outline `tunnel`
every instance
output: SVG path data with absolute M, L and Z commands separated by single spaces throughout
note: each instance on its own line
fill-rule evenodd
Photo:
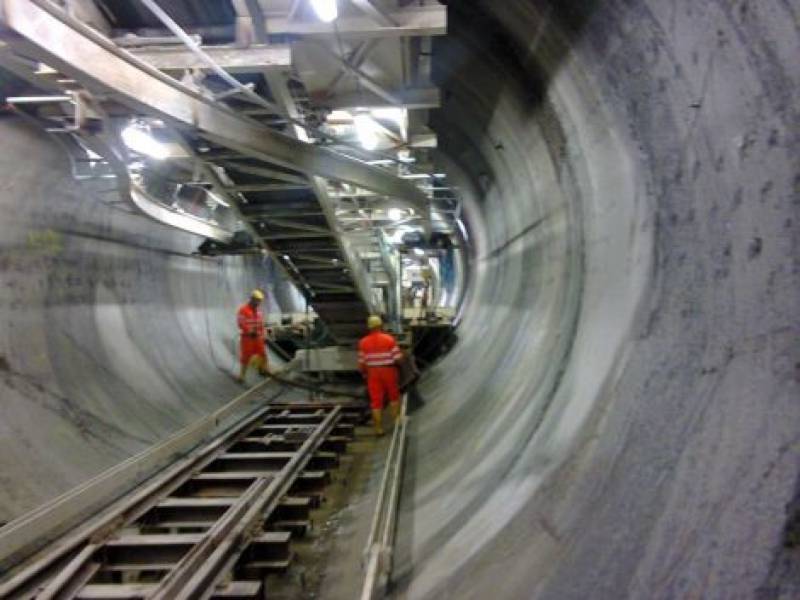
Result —
M 410 398 L 409 435 L 397 530 L 392 593 L 397 598 L 791 598 L 800 595 L 797 546 L 800 433 L 799 265 L 798 261 L 800 33 L 798 4 L 785 0 L 448 1 L 448 34 L 433 40 L 432 77 L 442 92 L 442 108 L 430 111 L 430 126 L 440 138 L 436 157 L 463 194 L 467 265 L 455 345 L 425 371 Z M 228 374 L 236 362 L 230 321 L 242 294 L 269 275 L 269 298 L 287 311 L 303 309 L 274 260 L 265 256 L 202 257 L 194 253 L 198 237 L 156 224 L 120 204 L 98 200 L 102 181 L 88 186 L 74 182 L 64 149 L 33 124 L 8 113 L 0 119 L 5 152 L 0 153 L 0 258 L 1 522 L 13 520 L 203 417 L 240 392 Z

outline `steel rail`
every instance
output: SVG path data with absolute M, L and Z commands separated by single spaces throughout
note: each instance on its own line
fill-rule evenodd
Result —
M 211 597 L 214 593 L 215 586 L 230 569 L 256 531 L 277 507 L 313 456 L 339 421 L 343 411 L 341 405 L 332 405 L 323 420 L 308 437 L 283 468 L 274 475 L 265 473 L 256 477 L 223 514 L 210 522 L 210 529 L 197 537 L 188 553 L 169 569 L 169 574 L 157 585 L 151 585 L 146 597 L 162 599 Z M 80 596 L 82 590 L 103 566 L 96 558 L 117 532 L 137 523 L 182 486 L 221 457 L 236 443 L 270 419 L 270 414 L 279 419 L 286 413 L 287 409 L 267 405 L 243 421 L 230 432 L 205 447 L 190 460 L 181 461 L 163 477 L 133 494 L 130 500 L 119 505 L 90 531 L 83 529 L 82 536 L 72 536 L 75 545 L 72 556 L 66 555 L 66 562 L 56 560 L 64 554 L 57 548 L 58 557 L 49 552 L 36 566 L 41 568 L 26 569 L 24 581 L 19 576 L 0 589 L 0 597 L 24 597 L 34 593 L 39 600 L 67 599 Z M 138 536 L 139 543 L 159 537 L 141 531 Z M 302 415 L 309 407 L 302 405 L 288 409 L 298 408 Z M 51 569 L 44 568 L 41 562 L 50 562 Z M 137 526 L 147 527 L 148 519 Z
M 385 465 L 369 535 L 363 553 L 365 575 L 360 600 L 375 600 L 383 596 L 392 570 L 392 555 L 396 525 L 396 518 L 402 479 L 403 465 L 406 441 L 407 418 L 407 397 L 404 393 L 399 417 L 395 425 Z
M 332 410 L 275 478 L 268 480 L 260 477 L 251 486 L 249 492 L 233 507 L 229 510 L 230 516 L 222 521 L 208 535 L 204 541 L 193 549 L 193 553 L 188 556 L 162 581 L 150 600 L 188 600 L 207 597 L 214 586 L 225 574 L 224 564 L 233 562 L 244 549 L 248 532 L 252 532 L 274 509 L 281 497 L 286 494 L 297 477 L 340 418 L 341 408 L 337 406 Z
M 37 550 L 33 545 L 46 543 L 86 516 L 88 511 L 98 509 L 98 498 L 120 497 L 120 480 L 133 485 L 144 480 L 146 476 L 195 444 L 246 404 L 254 394 L 267 386 L 269 382 L 265 381 L 246 391 L 221 408 L 155 446 L 128 459 L 3 527 L 0 531 L 0 564 L 8 569 L 24 558 L 24 554 Z M 209 455 L 263 417 L 271 409 L 268 405 L 253 411 L 198 451 L 182 458 L 157 475 L 132 495 L 124 496 L 80 525 L 66 537 L 52 543 L 44 556 L 36 560 L 0 585 L 0 599 L 14 595 L 89 539 L 100 534 L 119 520 L 120 515 L 133 512 L 161 489 L 166 489 L 180 476 L 198 465 Z M 267 402 L 271 402 L 285 392 L 280 390 Z

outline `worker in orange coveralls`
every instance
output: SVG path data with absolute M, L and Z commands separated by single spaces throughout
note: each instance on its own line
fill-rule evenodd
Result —
M 382 421 L 384 404 L 384 397 L 388 395 L 392 414 L 395 420 L 399 418 L 400 402 L 400 393 L 398 381 L 398 364 L 402 361 L 403 357 L 394 337 L 382 331 L 382 321 L 380 317 L 373 315 L 368 318 L 367 324 L 370 332 L 359 341 L 358 363 L 359 369 L 366 380 L 371 406 L 375 430 L 378 436 L 383 435 Z
M 250 365 L 257 367 L 259 372 L 262 376 L 267 376 L 267 358 L 265 345 L 264 320 L 260 306 L 264 299 L 264 293 L 256 288 L 252 293 L 249 301 L 240 307 L 237 314 L 237 322 L 240 332 L 240 372 L 237 379 L 238 383 L 244 383 L 247 370 Z

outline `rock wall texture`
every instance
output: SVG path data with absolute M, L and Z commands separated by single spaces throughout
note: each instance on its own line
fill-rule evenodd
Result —
M 797 490 L 800 459 L 800 378 L 798 213 L 800 208 L 798 10 L 795 2 L 636 0 L 531 2 L 451 2 L 450 36 L 436 44 L 434 60 L 446 103 L 433 117 L 442 152 L 461 169 L 477 259 L 458 347 L 427 376 L 420 389 L 424 406 L 414 414 L 396 559 L 399 595 L 414 598 L 721 598 L 794 597 L 800 594 L 796 552 L 783 547 L 784 531 Z

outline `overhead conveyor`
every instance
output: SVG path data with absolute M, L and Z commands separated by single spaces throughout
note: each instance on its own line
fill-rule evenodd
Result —
M 423 218 L 423 227 L 430 231 L 430 200 L 419 187 L 389 171 L 283 133 L 232 108 L 215 97 L 171 77 L 47 0 L 3 0 L 0 4 L 0 63 L 41 89 L 66 94 L 87 108 L 84 122 L 74 124 L 76 132 L 82 134 L 111 162 L 126 188 L 130 187 L 123 162 L 96 130 L 104 120 L 137 117 L 156 118 L 179 133 L 187 158 L 201 166 L 205 177 L 243 223 L 243 227 L 260 248 L 271 253 L 308 298 L 318 315 L 326 322 L 335 341 L 349 344 L 361 331 L 366 314 L 375 309 L 363 268 L 344 240 L 326 193 L 326 179 L 406 202 Z M 285 100 L 277 102 L 272 119 L 291 119 L 292 108 Z M 133 190 L 134 203 L 146 203 L 146 194 Z

